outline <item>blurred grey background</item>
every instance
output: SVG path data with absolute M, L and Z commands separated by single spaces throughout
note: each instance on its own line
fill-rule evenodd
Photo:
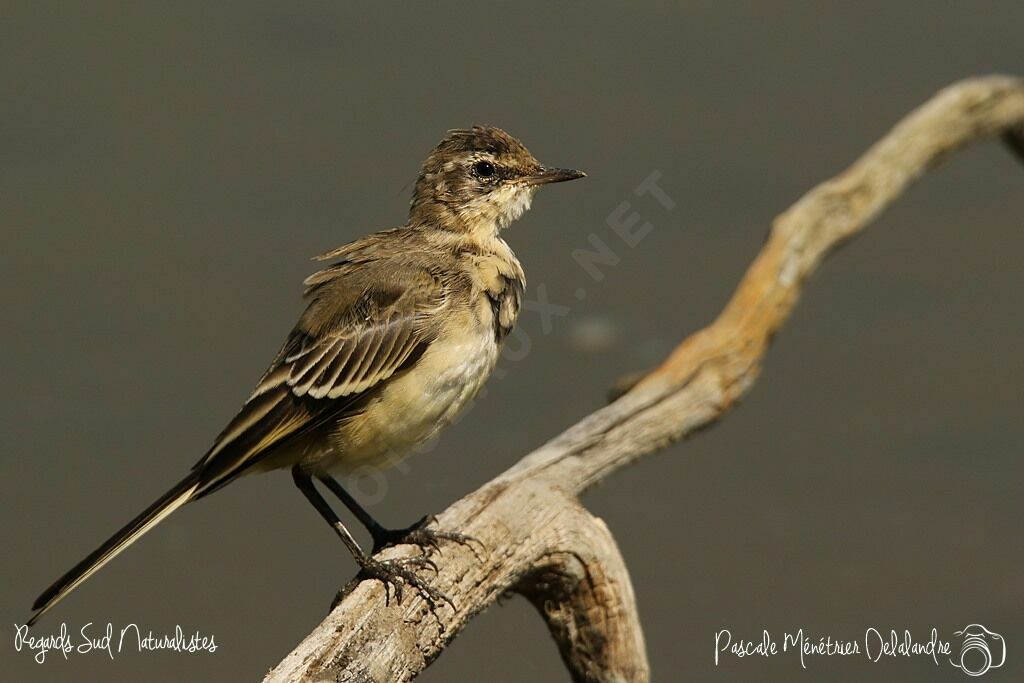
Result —
M 532 299 L 542 284 L 551 302 L 572 308 L 545 333 L 536 312 L 523 313 L 530 352 L 504 362 L 486 397 L 427 454 L 358 488 L 384 522 L 402 526 L 463 496 L 605 401 L 605 390 L 622 374 L 652 365 L 680 339 L 712 320 L 761 245 L 772 218 L 816 183 L 841 170 L 909 110 L 955 79 L 992 72 L 1024 74 L 1022 3 L 872 3 L 382 4 L 373 9 L 341 3 L 22 3 L 6 5 L 0 24 L 0 221 L 3 227 L 3 568 L 0 604 L 4 679 L 23 681 L 255 681 L 317 623 L 356 565 L 282 472 L 248 479 L 181 511 L 98 574 L 38 626 L 42 635 L 92 622 L 214 634 L 216 654 L 52 655 L 41 667 L 13 649 L 14 629 L 39 591 L 185 474 L 248 393 L 300 311 L 301 280 L 314 269 L 307 257 L 371 231 L 402 223 L 417 166 L 446 129 L 484 122 L 505 127 L 548 163 L 584 168 L 588 180 L 544 191 L 506 236 L 526 267 Z M 756 640 L 764 629 L 859 639 L 867 627 L 909 629 L 921 641 L 977 621 L 1006 636 L 1010 660 L 990 680 L 1021 680 L 1024 625 L 1021 421 L 1024 167 L 994 142 L 955 155 L 824 266 L 770 351 L 764 374 L 742 406 L 712 429 L 615 475 L 584 501 L 615 532 L 632 573 L 656 681 L 923 681 L 960 679 L 963 674 L 923 659 L 810 658 L 806 672 L 793 657 L 712 660 L 715 631 Z M 523 600 L 512 599 L 478 617 L 421 679 L 425 681 L 562 681 L 567 677 L 541 620 Z M 569 256 L 594 234 L 614 246 L 622 261 L 596 283 Z M 635 249 L 624 248 L 605 221 L 623 200 L 655 227 Z M 655 169 L 677 206 L 670 212 L 632 190 Z

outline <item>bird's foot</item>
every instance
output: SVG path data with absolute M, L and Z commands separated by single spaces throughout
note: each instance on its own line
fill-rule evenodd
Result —
M 479 560 L 480 555 L 475 544 L 482 550 L 484 546 L 480 541 L 468 535 L 457 532 L 428 528 L 437 521 L 435 515 L 427 515 L 414 524 L 404 529 L 390 530 L 382 527 L 372 530 L 373 542 L 373 553 L 390 546 L 402 544 L 412 544 L 435 551 L 440 552 L 439 542 L 443 540 L 453 542 L 471 549 Z
M 416 571 L 426 568 L 431 569 L 436 575 L 438 571 L 436 564 L 422 554 L 417 556 L 385 559 L 364 556 L 358 559 L 361 569 L 360 575 L 364 578 L 376 579 L 383 583 L 385 590 L 385 603 L 389 606 L 392 592 L 397 603 L 401 606 L 405 587 L 412 587 L 426 603 L 443 631 L 444 627 L 437 611 L 445 602 L 454 612 L 457 608 L 453 601 L 446 595 L 419 576 Z

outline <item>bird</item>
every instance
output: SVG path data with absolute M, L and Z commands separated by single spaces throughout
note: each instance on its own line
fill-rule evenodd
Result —
M 393 464 L 448 425 L 479 391 L 496 364 L 502 343 L 516 324 L 525 288 L 524 269 L 500 233 L 529 209 L 536 191 L 542 186 L 586 177 L 583 171 L 542 165 L 519 140 L 497 127 L 477 125 L 470 128 L 449 130 L 424 161 L 414 186 L 406 225 L 384 230 L 313 257 L 330 263 L 304 280 L 304 312 L 250 395 L 188 475 L 40 594 L 33 604 L 29 627 L 111 560 L 183 505 L 207 496 L 248 473 L 290 468 L 295 485 L 346 545 L 364 574 L 394 588 L 399 602 L 402 583 L 413 587 L 432 603 L 446 597 L 412 571 L 433 564 L 425 554 L 393 559 L 375 559 L 378 550 L 404 541 L 436 547 L 439 539 L 467 543 L 467 535 L 429 528 L 434 518 L 427 516 L 406 529 L 390 530 L 379 524 L 333 476 L 362 467 L 383 468 Z M 374 548 L 367 554 L 317 488 L 317 481 L 337 498 L 371 534 Z

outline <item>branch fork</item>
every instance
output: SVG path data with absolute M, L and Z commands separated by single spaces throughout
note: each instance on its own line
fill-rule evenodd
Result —
M 433 612 L 410 590 L 402 604 L 385 604 L 385 588 L 377 581 L 358 581 L 324 620 L 266 676 L 265 683 L 291 681 L 408 681 L 429 665 L 474 616 L 510 591 L 524 595 L 543 615 L 574 681 L 613 682 L 648 681 L 649 669 L 633 591 L 625 563 L 608 528 L 579 504 L 578 495 L 620 468 L 716 421 L 754 385 L 771 339 L 791 313 L 806 281 L 830 252 L 862 230 L 911 183 L 964 144 L 999 136 L 1024 161 L 1024 81 L 993 75 L 962 81 L 946 88 L 901 121 L 847 170 L 813 189 L 774 221 L 768 240 L 740 282 L 729 304 L 712 324 L 683 341 L 656 370 L 621 384 L 615 401 L 577 423 L 438 516 L 438 524 L 480 540 L 486 550 L 479 555 L 458 544 L 444 544 L 437 577 L 424 575 L 459 607 L 441 606 Z M 411 550 L 399 547 L 384 551 L 385 557 Z

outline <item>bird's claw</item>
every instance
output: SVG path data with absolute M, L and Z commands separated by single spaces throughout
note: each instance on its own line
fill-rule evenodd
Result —
M 478 559 L 482 559 L 481 552 L 485 550 L 484 544 L 474 537 L 457 532 L 428 528 L 437 521 L 435 515 L 427 515 L 414 524 L 404 529 L 392 530 L 380 529 L 374 535 L 374 543 L 373 552 L 375 553 L 384 548 L 401 544 L 414 544 L 422 548 L 427 548 L 440 553 L 440 541 L 450 541 L 469 548 Z M 479 546 L 479 550 L 474 544 Z
M 379 580 L 384 584 L 386 605 L 390 604 L 392 592 L 397 603 L 401 606 L 404 595 L 404 587 L 409 586 L 416 590 L 444 629 L 437 612 L 442 603 L 447 603 L 454 612 L 457 608 L 453 601 L 446 595 L 419 576 L 415 570 L 429 569 L 438 574 L 438 566 L 423 554 L 411 557 L 384 559 L 378 559 L 371 557 L 364 558 L 361 563 L 361 574 L 365 577 Z

